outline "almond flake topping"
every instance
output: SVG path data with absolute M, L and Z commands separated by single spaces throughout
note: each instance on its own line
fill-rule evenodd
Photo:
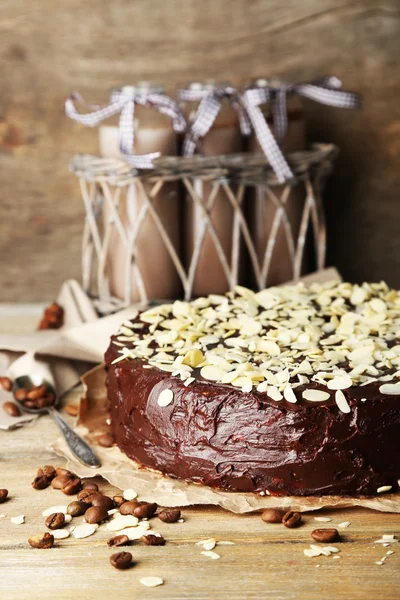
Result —
M 321 390 L 313 389 L 308 389 L 304 391 L 303 390 L 302 397 L 305 399 L 309 401 L 314 401 L 318 402 L 327 400 L 330 398 L 330 394 Z
M 351 411 L 350 407 L 345 396 L 341 390 L 337 390 L 335 394 L 335 401 L 340 410 L 344 413 L 350 413 Z
M 165 407 L 172 403 L 174 396 L 173 391 L 169 389 L 164 389 L 159 395 L 157 401 L 158 405 L 161 407 Z
M 274 401 L 285 400 L 293 403 L 303 398 L 309 401 L 321 402 L 329 399 L 329 390 L 336 392 L 359 386 L 380 385 L 380 394 L 400 395 L 400 292 L 389 288 L 385 283 L 364 283 L 360 285 L 332 281 L 324 283 L 315 283 L 307 287 L 301 284 L 271 288 L 256 293 L 241 286 L 223 296 L 215 294 L 189 302 L 180 301 L 153 307 L 141 313 L 133 314 L 131 320 L 124 321 L 114 340 L 117 356 L 114 363 L 125 360 L 140 360 L 144 368 L 155 368 L 170 374 L 189 385 L 200 377 L 204 380 L 235 387 L 243 391 L 269 395 Z M 168 406 L 173 400 L 172 390 L 164 390 L 158 400 L 160 406 Z M 341 394 L 337 394 L 342 412 L 350 412 Z M 309 385 L 308 389 L 297 387 Z

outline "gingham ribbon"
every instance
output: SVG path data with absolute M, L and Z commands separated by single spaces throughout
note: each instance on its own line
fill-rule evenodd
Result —
M 193 155 L 197 147 L 201 147 L 201 140 L 208 132 L 212 126 L 222 106 L 223 99 L 228 98 L 239 114 L 240 127 L 243 135 L 249 135 L 253 129 L 262 148 L 280 182 L 293 178 L 293 174 L 288 165 L 268 125 L 262 112 L 258 107 L 269 100 L 269 89 L 259 88 L 247 90 L 241 95 L 236 89 L 228 87 L 205 90 L 198 90 L 184 89 L 179 92 L 180 99 L 184 101 L 200 101 L 195 117 L 183 144 L 183 155 Z
M 222 107 L 222 102 L 226 97 L 230 100 L 233 107 L 237 110 L 239 118 L 240 126 L 243 135 L 249 135 L 251 131 L 251 126 L 247 115 L 241 104 L 240 95 L 238 91 L 231 87 L 217 87 L 213 89 L 183 89 L 179 90 L 179 98 L 183 101 L 200 101 L 196 114 L 183 143 L 183 155 L 188 156 L 193 155 L 197 147 L 201 146 L 201 140 L 210 130 Z
M 276 88 L 271 87 L 271 93 L 272 109 L 275 133 L 278 141 L 282 141 L 286 134 L 288 124 L 287 105 L 287 94 L 296 94 L 326 105 L 340 108 L 353 109 L 360 107 L 360 98 L 358 94 L 349 92 L 341 91 L 342 83 L 339 79 L 333 76 L 328 76 L 311 82 L 288 84 L 283 84 Z
M 243 92 L 241 98 L 242 103 L 246 111 L 258 141 L 274 172 L 279 182 L 283 182 L 295 178 L 271 130 L 268 125 L 265 117 L 259 106 L 268 102 L 270 98 L 270 92 L 268 88 L 250 88 Z
M 87 104 L 79 93 L 73 92 L 67 99 L 65 103 L 65 111 L 68 117 L 88 127 L 95 127 L 108 118 L 116 114 L 121 113 L 119 124 L 119 148 L 125 159 L 137 169 L 148 169 L 155 168 L 152 161 L 160 156 L 160 151 L 143 155 L 134 155 L 134 113 L 136 104 L 154 108 L 160 112 L 171 117 L 175 132 L 185 132 L 187 124 L 186 120 L 177 103 L 167 96 L 159 93 L 146 93 L 131 88 L 112 91 L 109 105 L 102 107 Z M 74 101 L 77 101 L 90 111 L 85 114 L 78 113 Z

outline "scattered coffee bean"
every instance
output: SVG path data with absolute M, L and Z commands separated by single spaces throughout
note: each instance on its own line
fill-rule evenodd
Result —
M 12 387 L 12 383 L 11 379 L 5 376 L 1 377 L 0 378 L 0 384 L 2 388 L 6 391 L 11 391 Z
M 83 489 L 77 494 L 77 499 L 84 502 L 88 505 L 92 505 L 93 500 L 98 496 L 101 495 L 98 491 L 89 489 Z
M 315 541 L 323 543 L 329 543 L 337 541 L 339 538 L 339 533 L 337 529 L 331 528 L 326 528 L 322 529 L 316 529 L 310 534 Z
M 62 488 L 62 492 L 66 495 L 74 495 L 78 493 L 81 489 L 81 479 L 77 477 L 78 478 L 72 479 L 70 479 Z
M 88 504 L 82 501 L 77 500 L 70 503 L 67 507 L 67 514 L 72 515 L 70 516 L 75 517 L 80 516 L 84 514 L 88 508 Z
M 67 476 L 75 478 L 76 476 L 76 474 L 67 469 L 59 467 L 56 467 L 55 471 L 57 476 Z
M 68 482 L 72 480 L 72 474 L 70 475 L 59 475 L 55 476 L 51 482 L 51 486 L 55 489 L 62 489 Z
M 117 495 L 113 497 L 113 499 L 114 503 L 117 508 L 120 508 L 126 501 L 123 496 L 119 495 Z
M 155 513 L 158 507 L 157 503 L 144 503 L 144 504 L 137 506 L 133 511 L 133 515 L 140 519 L 144 518 L 148 518 L 152 517 Z
M 129 568 L 132 564 L 132 555 L 131 553 L 122 551 L 122 552 L 117 553 L 110 556 L 110 562 L 112 566 L 118 569 L 125 569 Z
M 46 394 L 47 393 L 47 389 L 45 385 L 41 385 L 39 386 L 35 386 L 28 391 L 27 394 L 27 398 L 30 400 L 36 400 L 40 398 Z
M 79 410 L 78 406 L 70 404 L 69 404 L 65 406 L 65 410 L 67 414 L 74 417 L 78 415 Z
M 100 506 L 92 506 L 85 511 L 84 516 L 87 523 L 93 524 L 98 523 L 102 521 L 108 517 L 108 514 L 106 509 Z
M 93 482 L 84 482 L 82 485 L 82 489 L 88 489 L 96 491 L 100 490 L 99 489 L 97 484 Z
M 114 506 L 113 500 L 109 497 L 97 492 L 97 496 L 94 496 L 91 503 L 93 507 L 99 507 L 107 511 L 112 509 Z
M 34 489 L 41 490 L 45 489 L 45 488 L 49 487 L 50 483 L 49 479 L 43 475 L 39 475 L 34 478 L 34 479 L 31 485 Z
M 14 417 L 18 417 L 22 414 L 19 408 L 15 403 L 11 402 L 5 402 L 3 405 L 3 409 L 9 416 Z
M 162 510 L 158 515 L 159 519 L 167 523 L 176 523 L 181 516 L 181 513 L 179 509 L 171 508 L 170 508 Z
M 104 433 L 97 437 L 97 441 L 99 445 L 103 446 L 108 448 L 113 446 L 115 443 L 115 438 L 113 434 L 109 433 Z
M 140 538 L 142 542 L 143 542 L 147 545 L 156 546 L 161 546 L 165 545 L 165 540 L 162 536 L 158 536 L 151 534 L 147 534 L 149 535 L 144 535 Z
M 23 402 L 27 399 L 27 390 L 24 388 L 20 388 L 16 390 L 14 395 L 16 400 Z
M 110 547 L 122 546 L 130 544 L 129 543 L 129 539 L 127 535 L 117 535 L 112 538 L 111 538 L 107 541 L 107 545 Z
M 300 526 L 301 522 L 302 522 L 302 518 L 300 513 L 291 511 L 287 511 L 282 518 L 282 522 L 286 527 L 291 528 L 295 528 L 299 526 Z
M 261 515 L 261 519 L 265 522 L 270 523 L 282 523 L 282 519 L 285 514 L 285 511 L 276 509 L 265 509 Z
M 28 541 L 31 547 L 39 549 L 47 549 L 52 547 L 54 543 L 54 536 L 46 531 L 45 533 L 38 534 L 29 538 Z
M 0 489 L 0 504 L 3 503 L 7 500 L 8 494 L 8 490 L 6 489 Z
M 54 529 L 58 529 L 63 527 L 65 523 L 65 517 L 63 513 L 59 512 L 52 514 L 46 518 L 45 523 L 45 524 L 47 528 L 52 530 Z
M 122 515 L 133 515 L 136 508 L 140 506 L 139 502 L 138 502 L 134 500 L 132 501 L 125 501 L 120 505 L 119 510 Z
M 56 472 L 53 466 L 49 465 L 45 465 L 43 468 L 39 468 L 37 472 L 37 476 L 44 476 L 50 481 L 55 478 L 56 474 Z

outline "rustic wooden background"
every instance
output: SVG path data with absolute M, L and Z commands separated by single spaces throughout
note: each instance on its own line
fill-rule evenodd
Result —
M 326 198 L 329 221 L 329 263 L 336 265 L 346 278 L 354 280 L 385 278 L 392 285 L 400 286 L 400 221 L 399 190 L 400 116 L 398 60 L 400 55 L 400 8 L 398 0 L 310 0 L 282 2 L 278 0 L 101 0 L 37 0 L 33 3 L 2 0 L 0 10 L 0 301 L 31 301 L 52 299 L 64 278 L 80 276 L 80 246 L 83 212 L 76 180 L 68 171 L 68 161 L 75 152 L 96 152 L 96 134 L 66 119 L 62 104 L 67 93 L 75 88 L 97 103 L 106 99 L 110 88 L 142 78 L 155 79 L 169 85 L 193 78 L 214 77 L 244 78 L 274 74 L 300 80 L 333 73 L 342 79 L 346 88 L 362 93 L 365 107 L 358 114 L 308 104 L 310 139 L 318 141 L 333 141 L 342 149 Z

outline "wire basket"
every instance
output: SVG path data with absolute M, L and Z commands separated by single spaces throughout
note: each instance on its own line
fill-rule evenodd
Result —
M 76 155 L 71 162 L 71 169 L 78 178 L 86 214 L 82 247 L 83 286 L 103 313 L 132 304 L 132 287 L 136 285 L 141 303 L 146 304 L 155 299 L 148 296 L 146 280 L 136 260 L 136 244 L 145 219 L 151 218 L 181 281 L 183 299 L 190 300 L 193 296 L 193 284 L 206 231 L 211 238 L 229 288 L 233 289 L 240 281 L 240 262 L 243 252 L 247 255 L 255 287 L 259 289 L 266 287 L 278 231 L 282 228 L 289 253 L 293 280 L 298 280 L 301 274 L 306 238 L 311 235 L 317 272 L 325 267 L 326 241 L 325 221 L 321 195 L 324 179 L 331 171 L 338 149 L 332 144 L 315 144 L 308 150 L 288 154 L 286 158 L 295 175 L 295 179 L 282 185 L 278 180 L 264 155 L 243 153 L 223 156 L 162 157 L 155 160 L 153 170 L 137 171 L 122 159 L 104 158 L 87 155 Z M 181 191 L 200 209 L 202 217 L 201 228 L 197 233 L 190 262 L 186 266 L 180 251 L 172 241 L 154 206 L 160 191 L 171 182 L 179 182 Z M 264 254 L 261 258 L 257 253 L 245 212 L 246 194 L 249 189 L 262 189 L 267 202 L 273 203 L 275 209 Z M 232 250 L 230 257 L 226 255 L 210 214 L 214 197 L 223 191 L 233 210 Z M 125 265 L 124 293 L 122 298 L 113 297 L 109 284 L 108 261 L 111 245 L 117 236 L 124 249 Z M 120 214 L 120 207 L 132 186 L 139 191 L 144 201 L 133 228 L 127 231 Z M 300 185 L 303 189 L 305 201 L 303 206 L 298 234 L 294 235 L 287 209 L 289 198 Z M 206 199 L 201 196 L 195 183 L 200 180 L 211 183 L 211 191 Z M 104 219 L 104 207 L 107 207 L 108 218 Z

